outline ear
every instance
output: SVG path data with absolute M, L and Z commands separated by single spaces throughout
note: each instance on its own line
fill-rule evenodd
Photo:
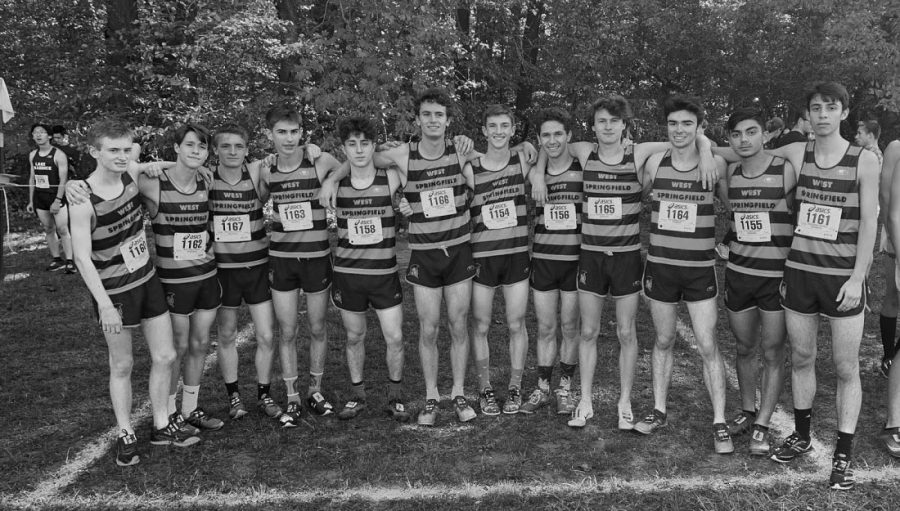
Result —
M 842 109 L 841 116 L 841 120 L 846 120 L 849 114 L 849 109 Z
M 572 134 L 572 132 L 570 131 L 567 132 L 566 142 L 569 143 L 571 142 Z
M 88 146 L 89 153 L 95 160 L 98 159 L 100 152 L 98 149 L 91 145 Z
M 273 138 L 273 134 L 272 129 L 266 129 L 265 131 L 267 139 L 272 142 L 274 142 Z
M 482 132 L 485 137 L 488 137 L 488 132 L 487 127 L 483 126 L 482 127 Z

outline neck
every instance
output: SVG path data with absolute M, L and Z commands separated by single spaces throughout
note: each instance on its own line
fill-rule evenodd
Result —
M 769 160 L 769 156 L 762 150 L 753 155 L 745 158 L 741 158 L 741 165 L 746 176 L 753 177 L 763 173 L 768 166 Z
M 606 144 L 598 140 L 598 154 L 602 156 L 615 156 L 624 153 L 624 146 L 620 143 Z
M 175 170 L 169 174 L 169 178 L 179 184 L 188 184 L 195 180 L 197 175 L 198 169 L 189 167 L 179 160 L 173 170 Z
M 224 178 L 236 178 L 240 176 L 242 172 L 242 166 L 227 166 L 221 163 L 220 163 L 217 169 L 220 175 Z
M 103 187 L 107 186 L 116 185 L 121 181 L 121 173 L 110 170 L 102 166 L 98 165 L 97 169 L 89 176 L 89 180 L 93 182 L 94 185 Z
M 826 153 L 835 152 L 842 152 L 846 150 L 847 141 L 841 137 L 839 130 L 836 130 L 829 134 L 824 136 L 816 136 L 815 142 L 816 140 L 815 148 L 816 152 Z
M 445 151 L 445 142 L 443 137 L 427 137 L 423 136 L 419 143 L 419 152 L 427 156 L 437 156 Z
M 671 154 L 673 165 L 677 162 L 678 164 L 679 170 L 687 170 L 696 166 L 699 162 L 699 153 L 694 145 L 690 145 L 682 148 L 673 148 Z
M 485 154 L 486 159 L 493 161 L 498 161 L 504 159 L 508 159 L 510 156 L 510 150 L 508 145 L 501 148 L 497 148 L 489 144 L 487 150 Z
M 53 146 L 52 145 L 52 144 L 48 142 L 44 144 L 39 144 L 38 147 L 39 152 L 45 152 L 51 150 Z
M 566 149 L 559 154 L 561 155 L 549 158 L 547 170 L 553 174 L 557 174 L 568 170 L 571 166 L 573 159 Z
M 362 167 L 351 166 L 351 182 L 355 184 L 361 184 L 366 185 L 371 182 L 376 172 L 373 162 L 367 165 Z
M 304 150 L 300 148 L 288 154 L 278 153 L 278 165 L 279 169 L 284 170 L 295 167 L 303 160 L 304 154 Z M 288 168 L 282 168 L 282 166 L 286 167 Z

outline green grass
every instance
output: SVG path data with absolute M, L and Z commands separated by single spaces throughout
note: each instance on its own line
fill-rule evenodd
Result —
M 483 509 L 536 507 L 546 509 L 890 509 L 900 507 L 896 487 L 900 474 L 875 437 L 884 421 L 885 380 L 873 371 L 881 353 L 877 321 L 883 284 L 877 259 L 870 282 L 873 292 L 861 356 L 864 397 L 854 456 L 859 468 L 889 468 L 885 481 L 866 481 L 845 495 L 826 491 L 821 470 L 811 459 L 786 467 L 747 456 L 747 437 L 736 439 L 737 455 L 722 457 L 712 453 L 710 404 L 702 382 L 700 357 L 684 343 L 678 344 L 670 402 L 670 426 L 648 439 L 615 431 L 615 405 L 618 393 L 617 345 L 612 309 L 607 305 L 599 349 L 594 418 L 584 430 L 573 430 L 548 409 L 533 416 L 479 417 L 468 425 L 459 425 L 446 401 L 436 429 L 397 425 L 379 412 L 385 401 L 384 347 L 374 314 L 370 314 L 366 375 L 371 408 L 367 415 L 347 423 L 328 418 L 308 418 L 295 430 L 283 430 L 256 412 L 204 437 L 204 442 L 192 449 L 150 448 L 148 423 L 138 424 L 141 464 L 122 470 L 109 454 L 83 472 L 59 497 L 64 500 L 34 503 L 49 508 L 117 509 L 121 508 L 266 509 L 279 502 L 290 507 L 345 509 Z M 0 400 L 7 412 L 0 417 L 0 506 L 25 495 L 114 423 L 108 400 L 106 348 L 91 315 L 90 299 L 79 277 L 45 273 L 46 256 L 38 235 L 29 231 L 14 234 L 12 243 L 18 253 L 5 257 L 7 278 L 0 288 L 0 334 L 5 355 L 0 376 Z M 819 343 L 818 390 L 812 429 L 829 453 L 835 436 L 834 384 L 827 335 Z M 335 403 L 341 405 L 350 392 L 339 314 L 332 308 L 328 317 L 330 342 L 323 388 Z M 415 409 L 421 405 L 423 389 L 417 346 L 418 327 L 411 289 L 405 286 L 406 393 Z M 648 311 L 643 305 L 638 316 L 640 351 L 633 401 L 635 414 L 646 412 L 652 405 L 650 365 L 653 331 Z M 493 378 L 502 399 L 508 374 L 508 352 L 500 298 L 491 335 Z M 222 382 L 215 367 L 204 378 L 200 401 L 205 410 L 223 418 L 227 415 Z M 134 403 L 145 402 L 148 360 L 142 338 L 135 337 Z M 244 401 L 254 404 L 253 346 L 241 349 L 241 382 Z M 528 392 L 535 383 L 533 311 L 529 311 L 530 350 L 524 384 Z M 720 346 L 733 367 L 734 343 L 722 311 L 719 324 Z M 449 391 L 448 333 L 442 329 L 440 390 Z M 728 415 L 738 409 L 737 389 L 728 388 Z M 781 407 L 791 410 L 789 381 L 781 398 Z M 308 362 L 307 345 L 299 348 L 301 375 Z M 276 373 L 275 398 L 282 401 L 284 389 Z M 466 389 L 473 398 L 475 374 L 470 370 Z M 373 499 L 382 488 L 400 491 Z M 301 314 L 300 339 L 308 338 Z M 753 483 L 758 478 L 773 481 L 763 487 Z

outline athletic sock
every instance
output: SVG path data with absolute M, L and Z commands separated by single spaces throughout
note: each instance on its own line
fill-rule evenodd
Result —
M 359 382 L 351 382 L 352 385 L 351 390 L 354 397 L 360 400 L 366 400 L 366 394 L 363 380 Z
M 176 400 L 177 394 L 170 394 L 167 403 L 167 415 L 171 415 L 176 413 L 177 409 L 176 404 Z
M 308 397 L 317 392 L 321 392 L 321 385 L 323 373 L 314 373 L 310 372 L 309 376 Z
M 299 394 L 295 387 L 297 386 L 295 384 L 298 377 L 294 376 L 295 377 L 283 378 L 285 384 L 287 395 L 287 402 L 299 402 Z
M 440 395 L 437 386 L 433 388 L 426 388 L 426 400 L 432 400 L 440 401 Z M 459 395 L 463 395 L 463 392 L 460 390 L 458 394 L 457 390 L 454 386 L 453 392 L 453 396 Z
M 848 458 L 852 457 L 852 445 L 854 434 L 852 433 L 846 433 L 839 431 L 837 433 L 837 443 L 834 454 L 836 456 L 840 454 L 844 454 Z
M 225 384 L 226 392 L 228 396 L 229 397 L 236 393 L 239 394 L 239 387 L 237 379 L 236 381 L 232 382 L 226 382 Z
M 270 394 L 271 384 L 269 383 L 259 383 L 257 386 L 258 393 L 257 391 L 259 401 L 264 398 L 263 397 Z
M 763 431 L 764 432 L 768 432 L 770 428 L 768 427 L 770 426 L 766 426 L 756 423 L 758 424 L 754 424 L 754 427 L 759 429 Z
M 560 371 L 562 376 L 567 376 L 570 380 L 574 375 L 577 364 L 570 364 L 560 361 Z
M 897 318 L 888 316 L 880 315 L 879 320 L 881 339 L 883 347 L 884 359 L 892 358 L 895 352 L 894 350 L 897 322 Z
M 518 369 L 512 368 L 510 374 L 509 388 L 515 387 L 517 388 L 521 388 L 521 383 L 524 369 Z
M 396 380 L 388 379 L 388 400 L 402 400 L 402 380 Z
M 490 380 L 490 374 L 489 359 L 484 359 L 480 360 L 475 360 L 475 367 L 480 387 L 482 389 L 491 387 Z
M 182 404 L 181 408 L 183 417 L 187 417 L 197 408 L 199 391 L 200 387 L 199 385 L 194 386 L 184 385 L 182 395 Z
M 802 439 L 806 441 L 810 441 L 811 413 L 812 409 L 798 409 L 794 408 L 795 422 L 795 430 Z
M 551 377 L 552 379 L 553 366 L 538 366 L 538 388 L 544 391 L 549 392 Z

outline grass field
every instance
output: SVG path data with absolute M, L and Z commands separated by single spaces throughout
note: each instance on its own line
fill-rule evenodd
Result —
M 900 509 L 900 469 L 882 449 L 876 435 L 884 423 L 885 380 L 873 370 L 881 354 L 877 316 L 882 288 L 878 255 L 870 282 L 873 297 L 861 354 L 864 397 L 854 456 L 859 481 L 855 490 L 841 494 L 825 488 L 835 434 L 834 386 L 828 337 L 820 339 L 819 388 L 812 426 L 818 453 L 788 467 L 747 455 L 748 438 L 737 438 L 735 456 L 716 456 L 712 449 L 710 404 L 701 378 L 701 363 L 688 334 L 679 339 L 670 402 L 669 427 L 648 438 L 616 431 L 615 414 L 618 387 L 616 330 L 609 307 L 600 340 L 594 418 L 584 430 L 568 429 L 564 419 L 547 411 L 531 416 L 483 417 L 464 425 L 457 423 L 447 400 L 436 428 L 397 424 L 378 413 L 385 400 L 384 346 L 376 327 L 367 340 L 367 386 L 372 406 L 368 415 L 348 422 L 325 418 L 306 418 L 298 429 L 284 430 L 255 412 L 217 432 L 205 434 L 202 444 L 185 450 L 149 446 L 149 420 L 138 423 L 141 464 L 123 470 L 113 463 L 109 433 L 114 422 L 108 399 L 106 350 L 101 333 L 91 319 L 89 296 L 79 277 L 44 272 L 47 258 L 42 239 L 30 225 L 11 235 L 5 280 L 0 288 L 0 341 L 4 349 L 0 388 L 0 507 L 36 507 L 52 509 L 221 509 L 318 508 L 341 509 L 683 509 Z M 350 391 L 339 316 L 333 308 L 328 315 L 330 342 L 324 388 L 333 401 L 341 405 Z M 407 286 L 405 310 L 406 390 L 410 405 L 417 410 L 424 394 L 417 347 L 418 329 L 411 290 Z M 641 306 L 638 319 L 640 352 L 633 402 L 636 415 L 652 407 L 650 364 L 653 331 L 647 307 Z M 508 377 L 508 353 L 501 307 L 495 307 L 496 320 L 492 333 L 492 379 L 501 389 Z M 216 365 L 210 361 L 201 392 L 200 405 L 221 418 L 227 417 L 223 386 Z M 718 334 L 729 372 L 728 416 L 738 409 L 733 339 L 722 311 Z M 135 340 L 134 403 L 146 418 L 148 357 L 140 335 Z M 254 403 L 253 334 L 249 326 L 242 331 L 241 382 L 245 402 Z M 788 381 L 775 420 L 778 438 L 788 435 L 793 425 Z M 526 393 L 535 385 L 534 318 L 531 312 L 528 325 L 532 337 L 525 379 Z M 440 390 L 450 391 L 447 332 L 442 330 Z M 475 375 L 470 368 L 466 391 L 475 399 Z M 275 397 L 282 401 L 285 392 L 277 374 Z M 301 375 L 309 354 L 305 345 L 300 348 Z M 308 338 L 301 313 L 300 339 Z

